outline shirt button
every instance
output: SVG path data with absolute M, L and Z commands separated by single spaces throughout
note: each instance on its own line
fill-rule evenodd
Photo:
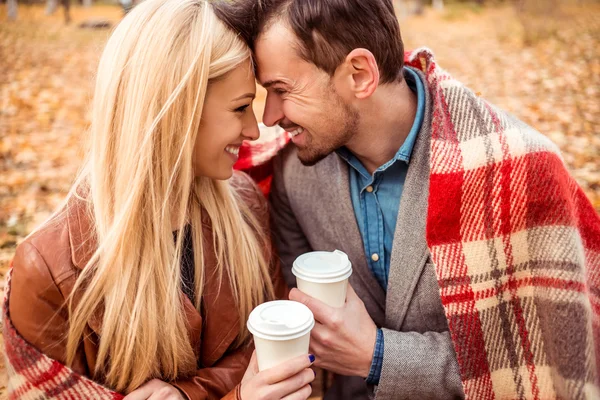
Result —
M 379 259 L 379 255 L 377 253 L 373 253 L 371 257 L 372 261 L 377 262 Z
M 373 192 L 373 187 L 369 185 L 369 186 L 366 187 L 366 191 L 370 193 Z

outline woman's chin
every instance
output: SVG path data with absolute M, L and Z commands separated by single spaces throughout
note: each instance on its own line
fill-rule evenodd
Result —
M 209 171 L 203 174 L 196 175 L 197 178 L 202 177 L 217 180 L 226 180 L 230 179 L 233 175 L 233 168 L 228 169 L 230 170 L 216 171 Z

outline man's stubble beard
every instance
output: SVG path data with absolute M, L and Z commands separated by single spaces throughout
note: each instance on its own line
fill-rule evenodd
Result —
M 345 103 L 332 87 L 330 101 L 335 103 L 339 108 L 342 115 L 338 118 L 341 122 L 342 128 L 338 130 L 335 135 L 330 135 L 323 139 L 325 142 L 321 144 L 313 144 L 313 136 L 309 136 L 310 132 L 307 132 L 306 143 L 302 148 L 298 147 L 298 158 L 304 166 L 313 166 L 333 152 L 342 147 L 351 139 L 355 136 L 358 130 L 359 121 L 360 117 L 358 112 Z M 334 129 L 321 129 L 322 132 L 332 132 Z M 341 124 L 333 124 L 338 126 Z

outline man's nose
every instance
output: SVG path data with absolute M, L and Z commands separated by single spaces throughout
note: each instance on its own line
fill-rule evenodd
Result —
M 263 116 L 263 123 L 267 126 L 271 127 L 272 126 L 278 125 L 281 120 L 285 118 L 285 114 L 283 112 L 282 104 L 282 100 L 277 96 L 273 95 L 269 93 L 266 98 L 265 106 Z

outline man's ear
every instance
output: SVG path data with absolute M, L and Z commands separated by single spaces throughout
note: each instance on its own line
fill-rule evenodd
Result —
M 374 93 L 378 86 L 380 77 L 377 63 L 373 54 L 368 50 L 362 48 L 358 48 L 351 51 L 336 71 L 337 80 L 343 84 L 345 91 L 349 91 L 351 95 L 358 99 L 364 99 L 369 97 Z

